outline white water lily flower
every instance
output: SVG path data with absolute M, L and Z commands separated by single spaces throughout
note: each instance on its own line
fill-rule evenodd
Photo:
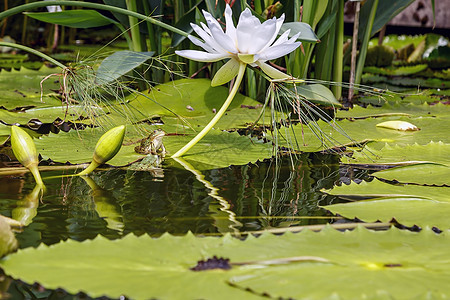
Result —
M 189 59 L 204 62 L 213 62 L 228 58 L 230 59 L 225 65 L 221 67 L 212 80 L 212 86 L 217 86 L 225 83 L 236 77 L 241 63 L 248 64 L 252 66 L 258 66 L 270 77 L 276 79 L 282 79 L 289 78 L 290 76 L 270 66 L 266 62 L 283 56 L 293 51 L 300 46 L 301 42 L 295 42 L 300 33 L 288 38 L 290 30 L 285 31 L 276 41 L 276 38 L 284 20 L 284 13 L 279 19 L 273 18 L 261 23 L 256 17 L 252 15 L 250 10 L 247 8 L 242 12 L 239 18 L 238 25 L 235 27 L 232 20 L 232 11 L 228 3 L 225 10 L 226 30 L 224 32 L 216 19 L 209 13 L 203 10 L 203 14 L 207 22 L 207 27 L 203 22 L 200 26 L 190 23 L 193 29 L 203 41 L 191 35 L 187 37 L 196 45 L 204 49 L 207 52 L 195 50 L 186 50 L 176 51 L 176 54 Z

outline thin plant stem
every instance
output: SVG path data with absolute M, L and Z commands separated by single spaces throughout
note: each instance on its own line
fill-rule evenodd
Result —
M 353 34 L 352 43 L 351 58 L 350 79 L 350 86 L 348 94 L 348 99 L 351 104 L 353 98 L 354 92 L 353 87 L 355 80 L 356 58 L 357 53 L 358 33 L 359 24 L 360 6 L 360 2 L 356 2 L 356 8 L 354 18 L 354 23 Z
M 129 19 L 130 29 L 132 37 L 133 49 L 131 50 L 138 52 L 142 52 L 141 40 L 140 35 L 139 26 L 138 22 L 136 18 L 132 16 L 128 16 Z M 137 5 L 136 0 L 126 0 L 126 5 L 128 10 L 133 12 L 137 12 Z
M 184 146 L 173 155 L 171 156 L 174 158 L 179 157 L 185 154 L 189 150 L 207 134 L 219 120 L 224 114 L 234 98 L 238 90 L 243 78 L 244 74 L 245 74 L 246 64 L 242 62 L 240 62 L 238 74 L 233 87 L 224 103 L 220 109 L 211 121 L 204 127 L 202 131 L 195 136 L 189 143 Z
M 333 81 L 338 82 L 342 82 L 343 73 L 343 55 L 344 33 L 344 0 L 339 0 L 339 4 L 336 23 L 336 29 L 335 49 L 334 53 L 333 76 Z M 342 87 L 337 85 L 336 86 L 332 86 L 332 90 L 336 99 L 340 100 L 342 93 Z
M 364 66 L 367 53 L 368 46 L 371 35 L 372 29 L 373 26 L 379 0 L 374 0 L 372 6 L 367 23 L 363 39 L 361 46 L 360 52 L 358 57 L 358 61 L 355 73 L 355 84 L 359 84 L 361 81 L 362 74 Z
M 5 42 L 0 42 L 0 46 L 15 48 L 34 54 L 46 60 L 63 69 L 66 69 L 67 67 L 61 63 L 49 56 L 41 52 L 29 47 L 18 44 Z

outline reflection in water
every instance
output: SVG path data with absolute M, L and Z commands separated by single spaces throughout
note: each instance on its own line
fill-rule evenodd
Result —
M 45 181 L 47 189 L 42 198 L 32 197 L 34 201 L 24 200 L 37 193 L 32 190 L 32 180 L 29 176 L 24 179 L 0 178 L 10 182 L 19 188 L 12 190 L 2 190 L 0 196 L 0 213 L 23 220 L 26 215 L 28 221 L 33 220 L 18 236 L 21 247 L 36 246 L 42 242 L 50 244 L 69 238 L 79 240 L 90 239 L 100 234 L 112 239 L 118 238 L 131 232 L 138 235 L 146 233 L 156 237 L 166 232 L 174 234 L 183 234 L 189 231 L 199 234 L 217 234 L 226 231 L 252 231 L 268 228 L 325 223 L 331 220 L 318 205 L 325 205 L 332 198 L 319 191 L 325 188 L 331 188 L 339 179 L 338 157 L 333 155 L 305 154 L 298 157 L 293 168 L 289 159 L 283 159 L 276 163 L 272 161 L 200 172 L 190 169 L 164 168 L 164 178 L 156 178 L 147 172 L 114 169 L 95 173 L 89 177 L 51 178 Z M 55 172 L 46 172 L 45 177 L 59 174 Z
M 37 209 L 39 205 L 39 200 L 43 197 L 44 190 L 43 186 L 37 184 L 32 191 L 21 199 L 22 200 L 17 201 L 17 207 L 12 210 L 12 219 L 13 219 L 21 223 L 22 226 L 26 226 L 30 224 L 37 213 Z
M 282 159 L 276 163 L 272 161 L 200 172 L 186 164 L 183 169 L 165 167 L 160 177 L 154 177 L 150 172 L 113 169 L 96 172 L 89 177 L 47 178 L 61 173 L 55 172 L 44 172 L 46 189 L 44 194 L 34 188 L 33 178 L 27 174 L 25 178 L 9 177 L 0 177 L 0 214 L 13 217 L 28 225 L 17 236 L 21 248 L 36 246 L 41 243 L 52 244 L 69 238 L 79 240 L 91 239 L 100 234 L 111 239 L 119 238 L 131 232 L 138 235 L 146 233 L 152 236 L 158 236 L 166 232 L 179 235 L 191 231 L 198 234 L 220 234 L 227 231 L 240 232 L 299 225 L 323 224 L 334 220 L 318 205 L 326 205 L 338 199 L 320 192 L 321 189 L 328 189 L 340 181 L 354 180 L 353 171 L 339 167 L 339 158 L 333 155 L 305 154 L 299 156 L 293 165 L 289 159 Z M 44 294 L 61 299 L 57 294 L 62 292 L 43 290 L 14 281 L 9 288 L 10 279 L 6 277 L 6 281 L 0 282 L 0 293 L 6 291 L 13 299 L 29 295 L 31 288 L 34 295 Z

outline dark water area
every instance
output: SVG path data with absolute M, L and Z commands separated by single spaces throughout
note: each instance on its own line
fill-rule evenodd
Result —
M 229 232 L 238 233 L 293 226 L 331 223 L 338 220 L 318 206 L 339 202 L 338 198 L 322 193 L 321 189 L 329 189 L 338 184 L 367 177 L 364 171 L 355 174 L 339 165 L 339 155 L 311 154 L 302 154 L 294 160 L 287 158 L 206 171 L 196 174 L 187 170 L 171 167 L 165 167 L 157 172 L 134 171 L 117 169 L 96 172 L 88 178 L 72 177 L 45 179 L 52 176 L 61 175 L 61 172 L 41 172 L 47 189 L 42 196 L 33 192 L 34 184 L 32 175 L 16 176 L 5 176 L 0 179 L 0 213 L 28 224 L 21 232 L 16 234 L 21 248 L 36 247 L 42 243 L 49 245 L 68 239 L 81 241 L 94 238 L 99 234 L 111 239 L 118 239 L 130 233 L 138 235 L 147 234 L 156 238 L 166 232 L 177 235 L 183 235 L 189 231 L 201 235 L 219 235 Z M 14 281 L 8 293 L 12 294 L 12 289 L 18 289 L 17 283 L 23 287 L 22 283 Z

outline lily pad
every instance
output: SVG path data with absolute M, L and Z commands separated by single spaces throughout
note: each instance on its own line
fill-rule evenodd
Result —
M 426 64 L 420 64 L 416 65 L 410 66 L 395 67 L 381 68 L 373 66 L 367 67 L 364 68 L 364 72 L 375 74 L 385 75 L 392 76 L 398 76 L 411 75 L 422 71 L 426 69 L 427 69 L 428 65 Z
M 450 191 L 450 187 L 434 187 L 411 185 L 395 185 L 384 183 L 378 180 L 370 182 L 363 182 L 359 184 L 354 183 L 337 187 L 327 192 L 345 199 L 353 201 L 348 203 L 327 205 L 322 207 L 332 212 L 351 219 L 356 217 L 364 221 L 370 222 L 379 220 L 387 222 L 394 218 L 403 225 L 410 226 L 416 225 L 421 226 L 435 226 L 442 229 L 450 228 L 450 223 L 448 217 L 450 210 L 450 200 L 448 196 Z
M 7 257 L 0 264 L 7 274 L 27 282 L 38 282 L 48 288 L 62 287 L 71 293 L 76 293 L 82 290 L 92 297 L 106 296 L 116 298 L 122 295 L 135 299 L 159 298 L 186 299 L 264 299 L 263 294 L 276 298 L 319 299 L 335 297 L 346 299 L 357 299 L 379 296 L 408 299 L 430 295 L 440 298 L 448 297 L 447 279 L 450 275 L 448 250 L 450 246 L 450 239 L 446 233 L 438 235 L 429 229 L 416 233 L 394 229 L 384 232 L 373 232 L 360 227 L 353 231 L 341 232 L 328 228 L 318 233 L 307 231 L 297 234 L 288 233 L 282 236 L 264 234 L 258 238 L 250 236 L 244 241 L 227 236 L 220 238 L 196 238 L 191 234 L 181 237 L 175 237 L 167 234 L 158 239 L 142 236 L 129 235 L 120 240 L 111 241 L 100 236 L 93 240 L 88 240 L 81 243 L 71 240 L 51 246 L 42 245 L 37 248 L 27 248 Z M 191 271 L 199 262 L 213 259 L 210 268 L 224 266 L 229 269 L 208 269 L 201 271 Z M 214 264 L 214 256 L 224 259 L 219 263 Z
M 194 147 L 183 157 L 190 162 L 198 169 L 209 169 L 227 167 L 231 165 L 241 165 L 271 157 L 272 155 L 272 147 L 268 144 L 234 133 L 223 132 L 218 130 L 212 130 Z M 99 128 L 93 129 L 89 128 L 82 131 L 71 131 L 67 133 L 50 134 L 35 141 L 37 150 L 45 160 L 49 158 L 56 162 L 85 163 L 91 161 L 95 145 L 100 137 L 105 131 Z M 124 166 L 143 158 L 143 155 L 139 154 L 134 151 L 134 147 L 138 144 L 141 134 L 132 126 L 128 126 L 124 144 L 118 154 L 107 163 L 114 166 Z M 164 138 L 163 142 L 168 152 L 167 158 L 178 150 L 194 137 L 194 132 L 188 131 L 186 135 L 184 134 L 188 129 L 180 127 L 169 127 L 164 127 L 167 134 Z M 148 132 L 152 132 L 155 128 L 150 126 Z
M 49 68 L 44 66 L 40 70 L 36 71 L 23 68 L 19 71 L 13 70 L 9 72 L 2 70 L 0 73 L 0 87 L 2 91 L 0 95 L 0 102 L 2 107 L 9 110 L 20 108 L 42 107 L 61 106 L 61 101 L 54 98 L 45 96 L 41 103 L 40 94 L 40 83 L 47 75 L 60 73 L 62 69 L 56 68 Z M 51 78 L 43 82 L 44 91 L 48 92 L 48 90 L 58 90 L 60 86 L 55 80 L 56 76 Z
M 189 124 L 194 128 L 206 125 L 214 116 L 216 111 L 218 111 L 224 102 L 228 95 L 228 89 L 222 86 L 218 87 L 211 87 L 211 81 L 206 79 L 182 79 L 157 86 L 148 93 L 144 93 L 138 96 L 134 95 L 130 97 L 129 111 L 134 112 L 138 119 L 143 120 L 150 118 L 159 117 L 163 118 L 164 124 L 179 124 L 183 122 L 176 115 L 180 116 Z M 214 128 L 227 129 L 239 127 L 246 127 L 246 123 L 251 123 L 256 121 L 261 112 L 262 104 L 248 97 L 237 94 L 233 100 L 229 108 L 230 112 L 223 116 Z
M 431 142 L 425 145 L 412 144 L 412 145 L 401 146 L 397 145 L 391 146 L 387 144 L 380 150 L 376 150 L 366 146 L 366 152 L 355 152 L 351 158 L 343 157 L 343 162 L 351 164 L 384 165 L 407 165 L 426 162 L 446 165 L 450 167 L 450 144 Z
M 443 185 L 450 186 L 450 167 L 445 165 L 436 164 L 430 163 L 423 163 L 417 164 L 404 166 L 400 166 L 390 169 L 374 173 L 373 175 L 379 178 L 392 181 L 394 180 L 403 183 L 415 184 L 428 185 Z

